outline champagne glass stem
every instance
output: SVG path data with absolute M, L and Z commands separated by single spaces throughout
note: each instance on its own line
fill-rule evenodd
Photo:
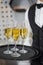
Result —
M 8 47 L 7 48 L 9 52 L 9 38 L 8 40 Z
M 15 43 L 15 52 L 16 52 L 16 43 Z M 16 42 L 16 41 L 15 41 Z
M 8 50 L 9 52 L 9 43 L 7 48 Z
M 24 39 L 22 39 L 22 44 L 23 46 L 21 50 L 20 49 L 20 53 L 27 53 L 27 50 L 24 49 Z
M 17 41 L 15 41 L 15 53 L 16 51 L 16 45 Z
M 12 51 L 9 50 L 9 43 L 7 46 L 7 50 L 6 50 L 2 53 L 7 54 L 12 54 Z
M 22 46 L 23 44 L 22 50 L 24 50 L 24 39 L 22 39 Z
M 16 45 L 17 41 L 15 41 L 15 52 L 14 52 L 10 55 L 13 57 L 17 57 L 21 56 L 16 50 Z
M 22 49 L 24 50 L 24 44 Z

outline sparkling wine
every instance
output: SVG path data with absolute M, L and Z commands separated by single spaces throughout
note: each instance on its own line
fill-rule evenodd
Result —
M 3 31 L 5 31 L 4 35 L 9 39 L 12 35 L 12 28 L 7 28 Z
M 24 28 L 20 30 L 21 37 L 23 38 L 23 39 L 27 37 L 28 31 L 28 29 L 26 28 Z
M 13 28 L 13 31 L 12 36 L 15 41 L 17 41 L 18 38 L 20 34 L 20 29 L 16 28 Z

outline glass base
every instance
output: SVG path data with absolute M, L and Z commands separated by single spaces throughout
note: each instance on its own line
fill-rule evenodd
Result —
M 19 53 L 15 52 L 10 55 L 13 57 L 17 57 L 21 56 Z
M 12 54 L 12 51 L 8 50 L 7 50 L 2 53 L 6 54 Z
M 15 51 L 15 47 L 10 50 Z M 16 52 L 17 51 L 20 49 L 16 48 Z
M 22 53 L 27 53 L 28 51 L 23 49 L 18 52 Z

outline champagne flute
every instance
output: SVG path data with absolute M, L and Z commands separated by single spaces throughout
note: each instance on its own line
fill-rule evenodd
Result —
M 17 41 L 19 37 L 20 33 L 20 29 L 18 28 L 13 28 L 12 38 L 14 39 L 15 45 L 15 52 L 10 55 L 13 57 L 19 57 L 20 55 L 16 50 Z
M 13 27 L 11 28 L 16 29 L 17 26 L 18 28 L 18 24 L 16 20 L 15 21 L 13 24 Z M 15 46 L 12 48 L 10 49 L 13 51 L 15 51 Z M 18 51 L 19 50 L 16 46 L 16 51 Z M 14 44 L 14 39 L 12 41 Z
M 7 28 L 5 29 L 4 30 L 4 34 L 6 37 L 8 41 L 8 43 L 11 36 L 12 38 L 12 28 Z M 13 51 L 9 50 L 9 43 L 8 44 L 7 50 L 4 51 L 4 54 L 11 54 L 12 52 Z
M 16 27 L 13 28 L 12 38 L 13 38 L 13 42 L 14 42 L 14 39 L 16 41 L 18 39 L 19 36 L 19 29 L 16 29 Z M 20 50 L 16 47 L 16 44 L 15 45 L 13 48 L 11 48 L 12 51 L 15 51 L 15 47 L 16 47 L 16 51 Z M 18 34 L 18 36 L 15 35 Z M 17 32 L 18 32 L 18 33 Z M 15 42 L 16 43 L 16 42 Z
M 22 27 L 24 28 L 21 28 L 20 32 L 22 39 L 22 44 L 23 46 L 21 50 L 20 49 L 20 53 L 27 53 L 27 50 L 24 49 L 24 41 L 28 34 L 28 29 L 26 27 Z

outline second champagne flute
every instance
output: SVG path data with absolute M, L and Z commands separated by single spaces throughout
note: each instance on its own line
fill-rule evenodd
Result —
M 13 28 L 12 37 L 14 39 L 15 45 L 15 52 L 14 52 L 10 55 L 13 57 L 19 57 L 21 55 L 16 51 L 16 47 L 18 39 L 20 35 L 20 29 L 18 28 Z

